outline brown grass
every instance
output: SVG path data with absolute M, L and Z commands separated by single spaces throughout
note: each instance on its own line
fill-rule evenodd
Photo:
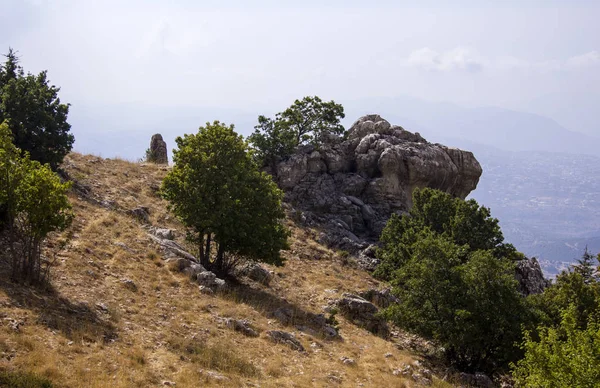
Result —
M 69 174 L 90 189 L 92 199 L 73 194 L 70 198 L 77 216 L 71 228 L 53 239 L 68 239 L 67 248 L 58 254 L 57 264 L 52 270 L 52 291 L 28 289 L 0 279 L 0 369 L 32 373 L 61 387 L 144 387 L 161 386 L 165 380 L 175 382 L 177 387 L 220 386 L 302 387 L 317 386 L 413 387 L 414 383 L 392 374 L 393 370 L 414 362 L 416 356 L 398 349 L 393 342 L 381 339 L 339 317 L 342 340 L 330 341 L 300 330 L 295 326 L 308 324 L 312 315 L 322 313 L 325 305 L 342 294 L 379 286 L 367 273 L 353 267 L 344 254 L 331 251 L 315 242 L 316 231 L 292 227 L 291 250 L 285 253 L 286 265 L 280 268 L 270 267 L 276 274 L 270 287 L 244 282 L 235 285 L 230 293 L 218 296 L 203 295 L 184 275 L 170 270 L 163 260 L 159 247 L 149 239 L 143 226 L 124 212 L 138 206 L 149 206 L 152 225 L 176 229 L 178 241 L 183 242 L 184 228 L 167 210 L 166 203 L 157 195 L 156 190 L 169 167 L 82 155 L 74 153 L 68 156 L 64 165 Z M 308 351 L 302 353 L 269 341 L 263 333 L 274 329 L 292 331 Z M 248 319 L 261 335 L 257 338 L 246 337 L 223 326 L 220 317 Z M 296 321 L 286 327 L 271 316 L 278 307 L 291 307 L 296 313 Z M 343 365 L 341 356 L 355 358 L 356 366 Z M 97 201 L 114 201 L 114 210 L 100 206 Z M 133 279 L 136 289 L 125 288 L 123 279 Z M 16 330 L 9 323 L 14 321 L 22 322 Z

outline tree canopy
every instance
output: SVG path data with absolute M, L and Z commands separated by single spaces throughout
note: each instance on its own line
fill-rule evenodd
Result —
M 531 297 L 532 305 L 536 310 L 540 322 L 535 330 L 527 330 L 521 346 L 524 352 L 524 358 L 513 364 L 513 373 L 518 387 L 596 387 L 600 385 L 600 315 L 600 281 L 593 271 L 594 258 L 586 248 L 582 258 L 568 270 L 562 272 L 553 284 L 542 293 Z
M 386 316 L 402 327 L 436 341 L 443 346 L 448 361 L 462 370 L 477 371 L 494 371 L 506 368 L 519 352 L 514 343 L 521 340 L 521 325 L 528 320 L 525 300 L 518 292 L 513 259 L 518 254 L 512 246 L 505 244 L 497 220 L 491 217 L 488 208 L 480 207 L 474 200 L 464 201 L 437 190 L 425 189 L 415 191 L 413 197 L 413 207 L 406 216 L 393 215 L 381 235 L 382 246 L 378 252 L 381 263 L 375 272 L 376 276 L 390 281 L 393 292 L 400 301 L 386 310 Z
M 46 71 L 42 71 L 37 75 L 26 73 L 19 64 L 19 59 L 13 50 L 9 49 L 5 63 L 0 65 L 0 122 L 6 121 L 12 133 L 14 144 L 23 152 L 27 152 L 31 159 L 38 161 L 42 164 L 48 163 L 55 170 L 72 147 L 75 138 L 70 132 L 71 125 L 66 121 L 69 110 L 69 104 L 62 104 L 58 95 L 60 88 L 49 84 Z
M 190 228 L 189 238 L 197 245 L 201 264 L 218 273 L 228 272 L 229 266 L 241 258 L 279 265 L 284 263 L 279 251 L 287 247 L 287 238 L 289 233 L 283 224 L 284 215 L 281 205 L 282 193 L 269 176 L 260 171 L 252 159 L 247 143 L 234 131 L 234 127 L 216 121 L 200 128 L 197 134 L 176 138 L 178 149 L 173 151 L 174 166 L 164 180 L 162 186 L 162 194 L 170 203 L 171 210 Z
M 301 100 L 297 100 L 286 110 L 277 114 L 273 120 L 261 115 L 258 119 L 258 124 L 255 128 L 255 132 L 248 139 L 253 146 L 258 162 L 264 166 L 273 166 L 278 160 L 291 155 L 297 146 L 309 143 L 317 146 L 327 141 L 328 137 L 332 135 L 343 135 L 346 131 L 339 121 L 345 117 L 343 106 L 332 101 L 324 102 L 317 96 L 312 97 L 305 97 Z

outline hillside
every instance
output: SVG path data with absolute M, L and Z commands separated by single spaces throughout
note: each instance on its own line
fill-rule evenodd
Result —
M 3 324 L 0 330 L 1 369 L 15 372 L 31 372 L 48 379 L 57 387 L 248 386 L 259 387 L 292 386 L 363 386 L 367 387 L 418 386 L 411 370 L 427 376 L 433 369 L 432 386 L 451 386 L 436 377 L 444 375 L 411 348 L 423 349 L 425 342 L 393 329 L 391 339 L 384 340 L 338 316 L 341 339 L 326 339 L 310 330 L 309 318 L 324 312 L 323 307 L 346 292 L 353 293 L 382 286 L 365 272 L 356 268 L 342 252 L 334 252 L 314 242 L 318 231 L 298 227 L 288 221 L 293 233 L 290 250 L 284 253 L 288 263 L 282 268 L 268 268 L 276 273 L 269 287 L 245 279 L 228 281 L 230 288 L 224 294 L 207 295 L 200 292 L 198 286 L 168 263 L 158 245 L 148 236 L 148 227 L 125 212 L 142 205 L 148 208 L 152 225 L 175 230 L 177 242 L 184 244 L 184 228 L 167 211 L 166 204 L 157 194 L 157 188 L 169 168 L 73 153 L 66 158 L 63 167 L 76 183 L 70 197 L 76 216 L 70 229 L 51 239 L 46 256 L 55 263 L 52 269 L 52 290 L 48 291 L 20 286 L 0 277 L 0 312 Z M 264 333 L 269 330 L 283 330 L 295 334 L 306 351 L 300 352 L 270 341 Z M 226 327 L 224 318 L 247 319 L 258 333 L 259 337 L 247 337 Z M 272 313 L 282 307 L 295 312 L 290 322 L 281 322 Z M 60 250 L 61 241 L 67 244 Z

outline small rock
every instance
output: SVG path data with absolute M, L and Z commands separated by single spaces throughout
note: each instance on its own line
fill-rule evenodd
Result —
M 356 365 L 356 361 L 354 359 L 342 356 L 340 359 L 344 365 L 348 365 L 352 366 Z
M 149 208 L 147 207 L 141 206 L 128 211 L 127 212 L 127 213 L 142 222 L 148 224 L 150 223 L 150 219 Z
M 135 292 L 137 291 L 137 286 L 133 280 L 125 278 L 126 279 L 122 279 L 121 281 L 127 289 L 128 289 Z
M 94 306 L 100 310 L 105 313 L 108 313 L 109 311 L 109 310 L 108 306 L 104 303 L 99 302 Z
M 252 328 L 247 320 L 238 320 L 230 318 L 224 318 L 224 322 L 227 327 L 233 330 L 241 333 L 249 337 L 257 337 L 260 335 Z
M 283 331 L 276 330 L 272 331 L 267 331 L 267 335 L 273 342 L 286 344 L 294 350 L 301 351 L 305 350 L 301 343 L 299 342 L 293 334 Z
M 175 386 L 176 384 L 175 382 L 169 381 L 164 381 L 163 380 L 162 385 L 167 386 Z

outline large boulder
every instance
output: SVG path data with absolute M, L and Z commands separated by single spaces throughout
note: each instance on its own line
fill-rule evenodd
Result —
M 378 237 L 391 214 L 410 210 L 413 190 L 417 188 L 430 187 L 447 192 L 457 197 L 464 198 L 476 187 L 482 172 L 481 166 L 471 152 L 430 143 L 417 133 L 412 133 L 399 126 L 392 125 L 378 115 L 369 115 L 360 118 L 350 129 L 346 139 L 332 140 L 318 148 L 311 145 L 299 147 L 294 155 L 280 162 L 274 172 L 279 186 L 284 190 L 286 201 L 293 204 L 297 210 L 304 211 L 305 217 L 327 226 L 330 241 L 323 241 L 340 249 L 356 252 L 367 247 L 364 241 Z

